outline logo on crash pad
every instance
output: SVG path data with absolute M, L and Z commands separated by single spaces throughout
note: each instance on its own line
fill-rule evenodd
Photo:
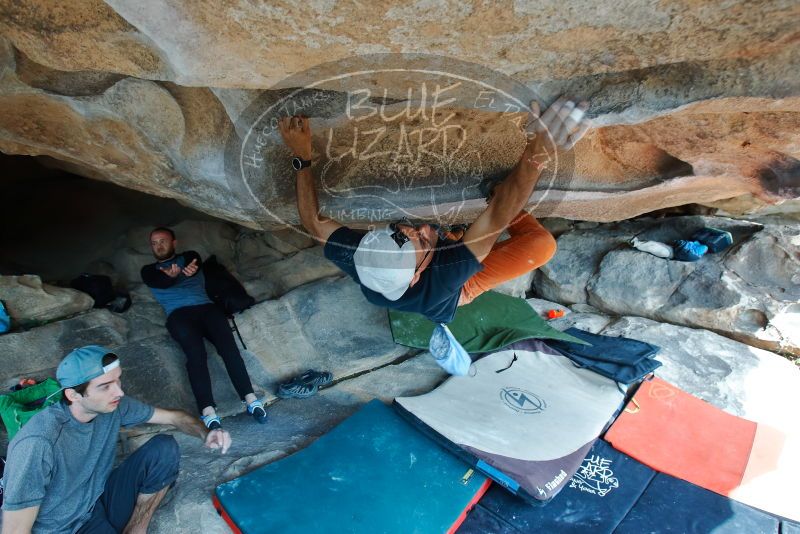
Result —
M 510 408 L 515 411 L 520 413 L 531 414 L 539 413 L 545 410 L 547 406 L 545 401 L 533 393 L 529 391 L 517 388 L 508 387 L 501 389 L 500 396 L 502 401 Z
M 619 487 L 619 481 L 611 468 L 612 460 L 595 455 L 591 455 L 585 459 L 581 466 L 570 481 L 569 488 L 576 488 L 583 492 L 585 492 L 602 497 L 606 496 L 610 491 Z

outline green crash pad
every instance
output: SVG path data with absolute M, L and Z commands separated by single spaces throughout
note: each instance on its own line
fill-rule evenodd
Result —
M 467 511 L 489 487 L 489 481 L 435 442 L 418 431 L 391 408 L 376 399 L 306 448 L 292 455 L 261 467 L 243 476 L 216 487 L 214 504 L 235 532 L 252 533 L 329 532 L 410 534 L 454 531 L 463 520 Z
M 448 328 L 468 353 L 482 353 L 494 351 L 525 339 L 555 339 L 588 345 L 582 340 L 553 328 L 523 299 L 490 291 L 484 293 L 467 305 L 459 307 L 452 322 L 448 324 Z M 420 314 L 390 310 L 389 315 L 390 324 L 394 341 L 401 345 L 427 350 L 429 341 L 436 324 Z

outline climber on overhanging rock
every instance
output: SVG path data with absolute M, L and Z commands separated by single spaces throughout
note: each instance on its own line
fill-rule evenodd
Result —
M 547 161 L 546 140 L 548 131 L 555 144 L 569 150 L 589 127 L 583 116 L 589 103 L 576 104 L 562 96 L 539 117 L 539 105 L 533 101 L 527 131 L 528 141 L 519 161 L 509 175 L 490 192 L 488 206 L 458 240 L 455 235 L 439 235 L 434 227 L 402 220 L 368 232 L 353 230 L 320 215 L 315 184 L 310 168 L 312 155 L 312 135 L 308 118 L 296 116 L 282 118 L 279 125 L 284 142 L 294 155 L 292 163 L 297 172 L 297 202 L 301 222 L 313 237 L 324 244 L 324 255 L 359 283 L 367 300 L 379 306 L 418 313 L 437 323 L 451 322 L 458 306 L 469 303 L 479 295 L 506 281 L 532 271 L 547 262 L 555 254 L 556 242 L 552 235 L 524 209 Z M 507 228 L 511 238 L 496 244 L 498 236 Z

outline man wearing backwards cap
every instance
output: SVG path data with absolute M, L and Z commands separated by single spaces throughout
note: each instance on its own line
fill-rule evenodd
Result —
M 74 350 L 63 359 L 57 368 L 57 378 L 63 389 L 63 400 L 39 412 L 19 431 L 9 445 L 4 477 L 3 534 L 20 532 L 57 533 L 122 532 L 145 533 L 153 513 L 178 475 L 179 461 L 178 445 L 172 436 L 163 433 L 152 438 L 112 471 L 119 428 L 146 423 L 173 425 L 183 432 L 203 439 L 207 447 L 226 452 L 232 440 L 224 430 L 208 431 L 199 420 L 185 412 L 154 408 L 124 395 L 120 383 L 121 370 L 117 356 L 103 347 L 92 345 Z
M 469 228 L 459 241 L 440 236 L 430 224 L 413 224 L 401 221 L 365 233 L 350 229 L 331 219 L 320 216 L 316 190 L 310 168 L 312 155 L 311 134 L 308 118 L 295 116 L 283 118 L 279 125 L 284 142 L 294 155 L 292 165 L 297 171 L 297 199 L 299 215 L 304 226 L 318 241 L 325 244 L 324 255 L 360 284 L 367 300 L 379 306 L 419 313 L 438 323 L 447 323 L 453 320 L 457 306 L 468 303 L 482 293 L 506 281 L 532 271 L 547 262 L 556 251 L 555 239 L 540 223 L 524 210 L 547 159 L 545 147 L 546 131 L 558 146 L 569 150 L 588 128 L 588 122 L 583 120 L 588 105 L 560 98 L 539 118 L 539 105 L 533 101 L 528 140 L 519 162 L 506 179 L 495 186 L 485 210 Z M 510 239 L 496 244 L 497 237 L 508 228 Z

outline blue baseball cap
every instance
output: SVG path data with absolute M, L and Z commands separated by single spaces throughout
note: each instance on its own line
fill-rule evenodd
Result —
M 61 387 L 66 388 L 74 387 L 87 382 L 102 375 L 119 366 L 118 359 L 104 367 L 102 363 L 103 357 L 113 352 L 108 349 L 98 345 L 89 345 L 73 350 L 61 361 L 57 369 L 56 377 Z

